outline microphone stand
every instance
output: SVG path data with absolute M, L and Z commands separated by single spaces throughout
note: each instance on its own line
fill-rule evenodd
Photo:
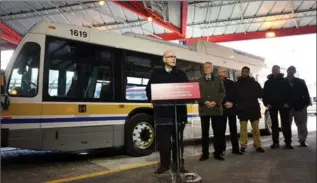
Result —
M 184 122 L 179 123 L 178 120 L 177 105 L 178 104 L 174 105 L 174 110 L 175 134 L 176 152 L 176 175 L 176 182 L 179 183 L 191 183 L 202 182 L 202 177 L 196 173 L 181 173 L 180 170 L 181 166 L 184 166 L 182 160 L 181 162 L 181 157 L 183 154 L 183 149 L 179 146 L 181 145 L 179 144 L 184 142 L 180 142 L 181 137 L 179 131 L 179 127 L 180 129 L 181 125 L 185 125 Z M 185 105 L 187 104 L 182 104 Z

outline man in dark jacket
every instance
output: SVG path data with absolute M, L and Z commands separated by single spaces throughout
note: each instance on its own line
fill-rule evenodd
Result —
M 299 142 L 301 147 L 307 147 L 306 141 L 308 133 L 307 126 L 307 107 L 312 104 L 311 103 L 309 92 L 306 84 L 304 80 L 296 77 L 294 76 L 296 72 L 296 68 L 294 66 L 290 66 L 287 70 L 287 79 L 289 82 L 291 86 L 291 99 L 292 97 L 290 116 L 290 123 L 292 124 L 293 117 L 297 127 L 298 135 Z
M 250 77 L 250 68 L 246 67 L 243 67 L 241 73 L 241 77 L 239 77 L 236 84 L 237 90 L 237 111 L 238 117 L 240 121 L 240 137 L 241 151 L 244 153 L 247 147 L 248 135 L 247 125 L 249 120 L 251 121 L 253 140 L 254 138 L 254 146 L 257 152 L 264 152 L 264 150 L 261 146 L 261 143 L 259 127 L 259 120 L 261 117 L 261 112 L 260 105 L 258 99 L 262 97 L 262 89 L 259 83 L 252 77 Z
M 224 124 L 226 124 L 228 120 L 229 127 L 231 140 L 232 148 L 232 153 L 242 155 L 242 154 L 239 149 L 239 144 L 238 140 L 237 127 L 236 106 L 236 88 L 235 83 L 231 80 L 227 79 L 228 75 L 228 72 L 226 68 L 219 68 L 218 70 L 218 74 L 220 78 L 223 82 L 225 89 L 225 97 L 223 101 L 223 115 L 222 119 Z M 225 142 L 225 146 L 226 148 L 226 144 Z
M 210 120 L 212 120 L 212 126 L 214 137 L 214 158 L 219 160 L 223 160 L 225 159 L 221 156 L 225 148 L 224 146 L 225 142 L 225 133 L 226 123 L 223 122 L 221 117 L 223 113 L 222 103 L 225 95 L 225 90 L 222 81 L 217 77 L 212 74 L 213 66 L 211 62 L 206 62 L 203 67 L 204 67 L 204 76 L 198 79 L 200 85 L 201 99 L 198 101 L 199 105 L 199 114 L 201 119 L 202 139 L 202 155 L 199 161 L 203 161 L 209 158 L 209 138 Z
M 175 114 L 175 105 L 165 105 L 153 102 L 155 126 L 156 132 L 157 146 L 159 151 L 160 157 L 160 166 L 156 171 L 157 175 L 163 173 L 170 169 L 171 159 L 171 149 L 172 151 L 172 157 L 173 161 L 172 166 L 172 170 L 175 171 L 177 170 L 176 161 L 177 160 L 176 143 L 175 142 L 178 136 L 180 139 L 181 158 L 180 167 L 180 173 L 185 173 L 186 171 L 184 164 L 183 153 L 184 147 L 182 142 L 183 140 L 183 133 L 187 119 L 187 109 L 186 104 L 182 105 L 177 105 L 176 114 Z M 175 68 L 176 64 L 176 58 L 175 54 L 171 51 L 166 51 L 163 55 L 164 68 L 154 70 L 147 85 L 146 89 L 147 97 L 151 102 L 151 84 L 166 83 L 183 83 L 189 81 L 185 72 L 182 71 Z M 175 115 L 176 115 L 179 123 L 181 123 L 181 126 L 179 130 L 179 133 L 176 137 L 175 130 Z M 173 143 L 171 142 L 171 138 L 173 139 Z
M 292 135 L 290 119 L 290 108 L 291 98 L 290 94 L 291 88 L 289 83 L 285 77 L 284 79 L 284 74 L 280 73 L 280 67 L 275 64 L 272 68 L 272 74 L 268 75 L 267 80 L 264 85 L 264 90 L 263 103 L 269 110 L 270 117 L 272 122 L 272 137 L 273 143 L 271 146 L 272 149 L 278 148 L 280 147 L 279 142 L 279 130 L 278 111 L 280 114 L 281 119 L 282 131 L 284 136 L 285 148 L 289 149 L 293 149 L 291 144 L 292 140 Z

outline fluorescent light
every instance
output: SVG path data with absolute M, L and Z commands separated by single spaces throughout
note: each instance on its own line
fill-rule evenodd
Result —
M 99 1 L 99 3 L 102 7 L 105 3 L 105 1 Z
M 267 38 L 274 37 L 276 36 L 275 32 L 267 32 L 265 35 Z

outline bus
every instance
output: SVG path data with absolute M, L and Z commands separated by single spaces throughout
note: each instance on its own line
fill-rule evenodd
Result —
M 311 115 L 317 115 L 317 108 L 316 101 L 316 97 L 311 97 L 311 105 L 307 107 L 307 113 Z
M 243 65 L 250 67 L 252 72 L 256 73 L 265 66 L 263 59 L 237 50 L 206 42 L 199 42 L 195 45 L 184 46 L 161 40 L 144 36 L 127 34 L 123 35 L 79 26 L 41 21 L 31 28 L 21 41 L 15 50 L 2 77 L 1 92 L 1 147 L 12 147 L 26 149 L 60 151 L 79 151 L 111 147 L 124 147 L 129 156 L 146 156 L 155 151 L 155 135 L 152 105 L 148 102 L 145 92 L 145 87 L 148 81 L 152 70 L 163 66 L 162 55 L 165 50 L 172 50 L 177 56 L 177 67 L 185 71 L 191 81 L 196 81 L 202 74 L 202 62 L 212 61 L 216 68 L 220 66 L 228 68 L 229 77 L 235 81 Z M 185 129 L 185 139 L 201 138 L 200 120 L 198 114 L 198 103 L 188 105 L 189 128 Z M 260 127 L 265 130 L 268 126 L 262 121 Z

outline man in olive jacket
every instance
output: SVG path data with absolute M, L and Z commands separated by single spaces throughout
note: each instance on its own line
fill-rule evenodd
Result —
M 204 67 L 204 76 L 199 79 L 198 81 L 200 85 L 201 99 L 198 101 L 199 105 L 199 114 L 201 119 L 202 139 L 202 155 L 199 161 L 203 161 L 209 158 L 209 138 L 210 120 L 212 120 L 212 126 L 214 137 L 214 158 L 220 160 L 225 160 L 222 156 L 222 152 L 224 151 L 226 122 L 225 124 L 222 120 L 223 111 L 222 104 L 225 95 L 225 91 L 223 83 L 220 79 L 212 74 L 213 66 L 211 62 L 206 62 L 203 67 Z

